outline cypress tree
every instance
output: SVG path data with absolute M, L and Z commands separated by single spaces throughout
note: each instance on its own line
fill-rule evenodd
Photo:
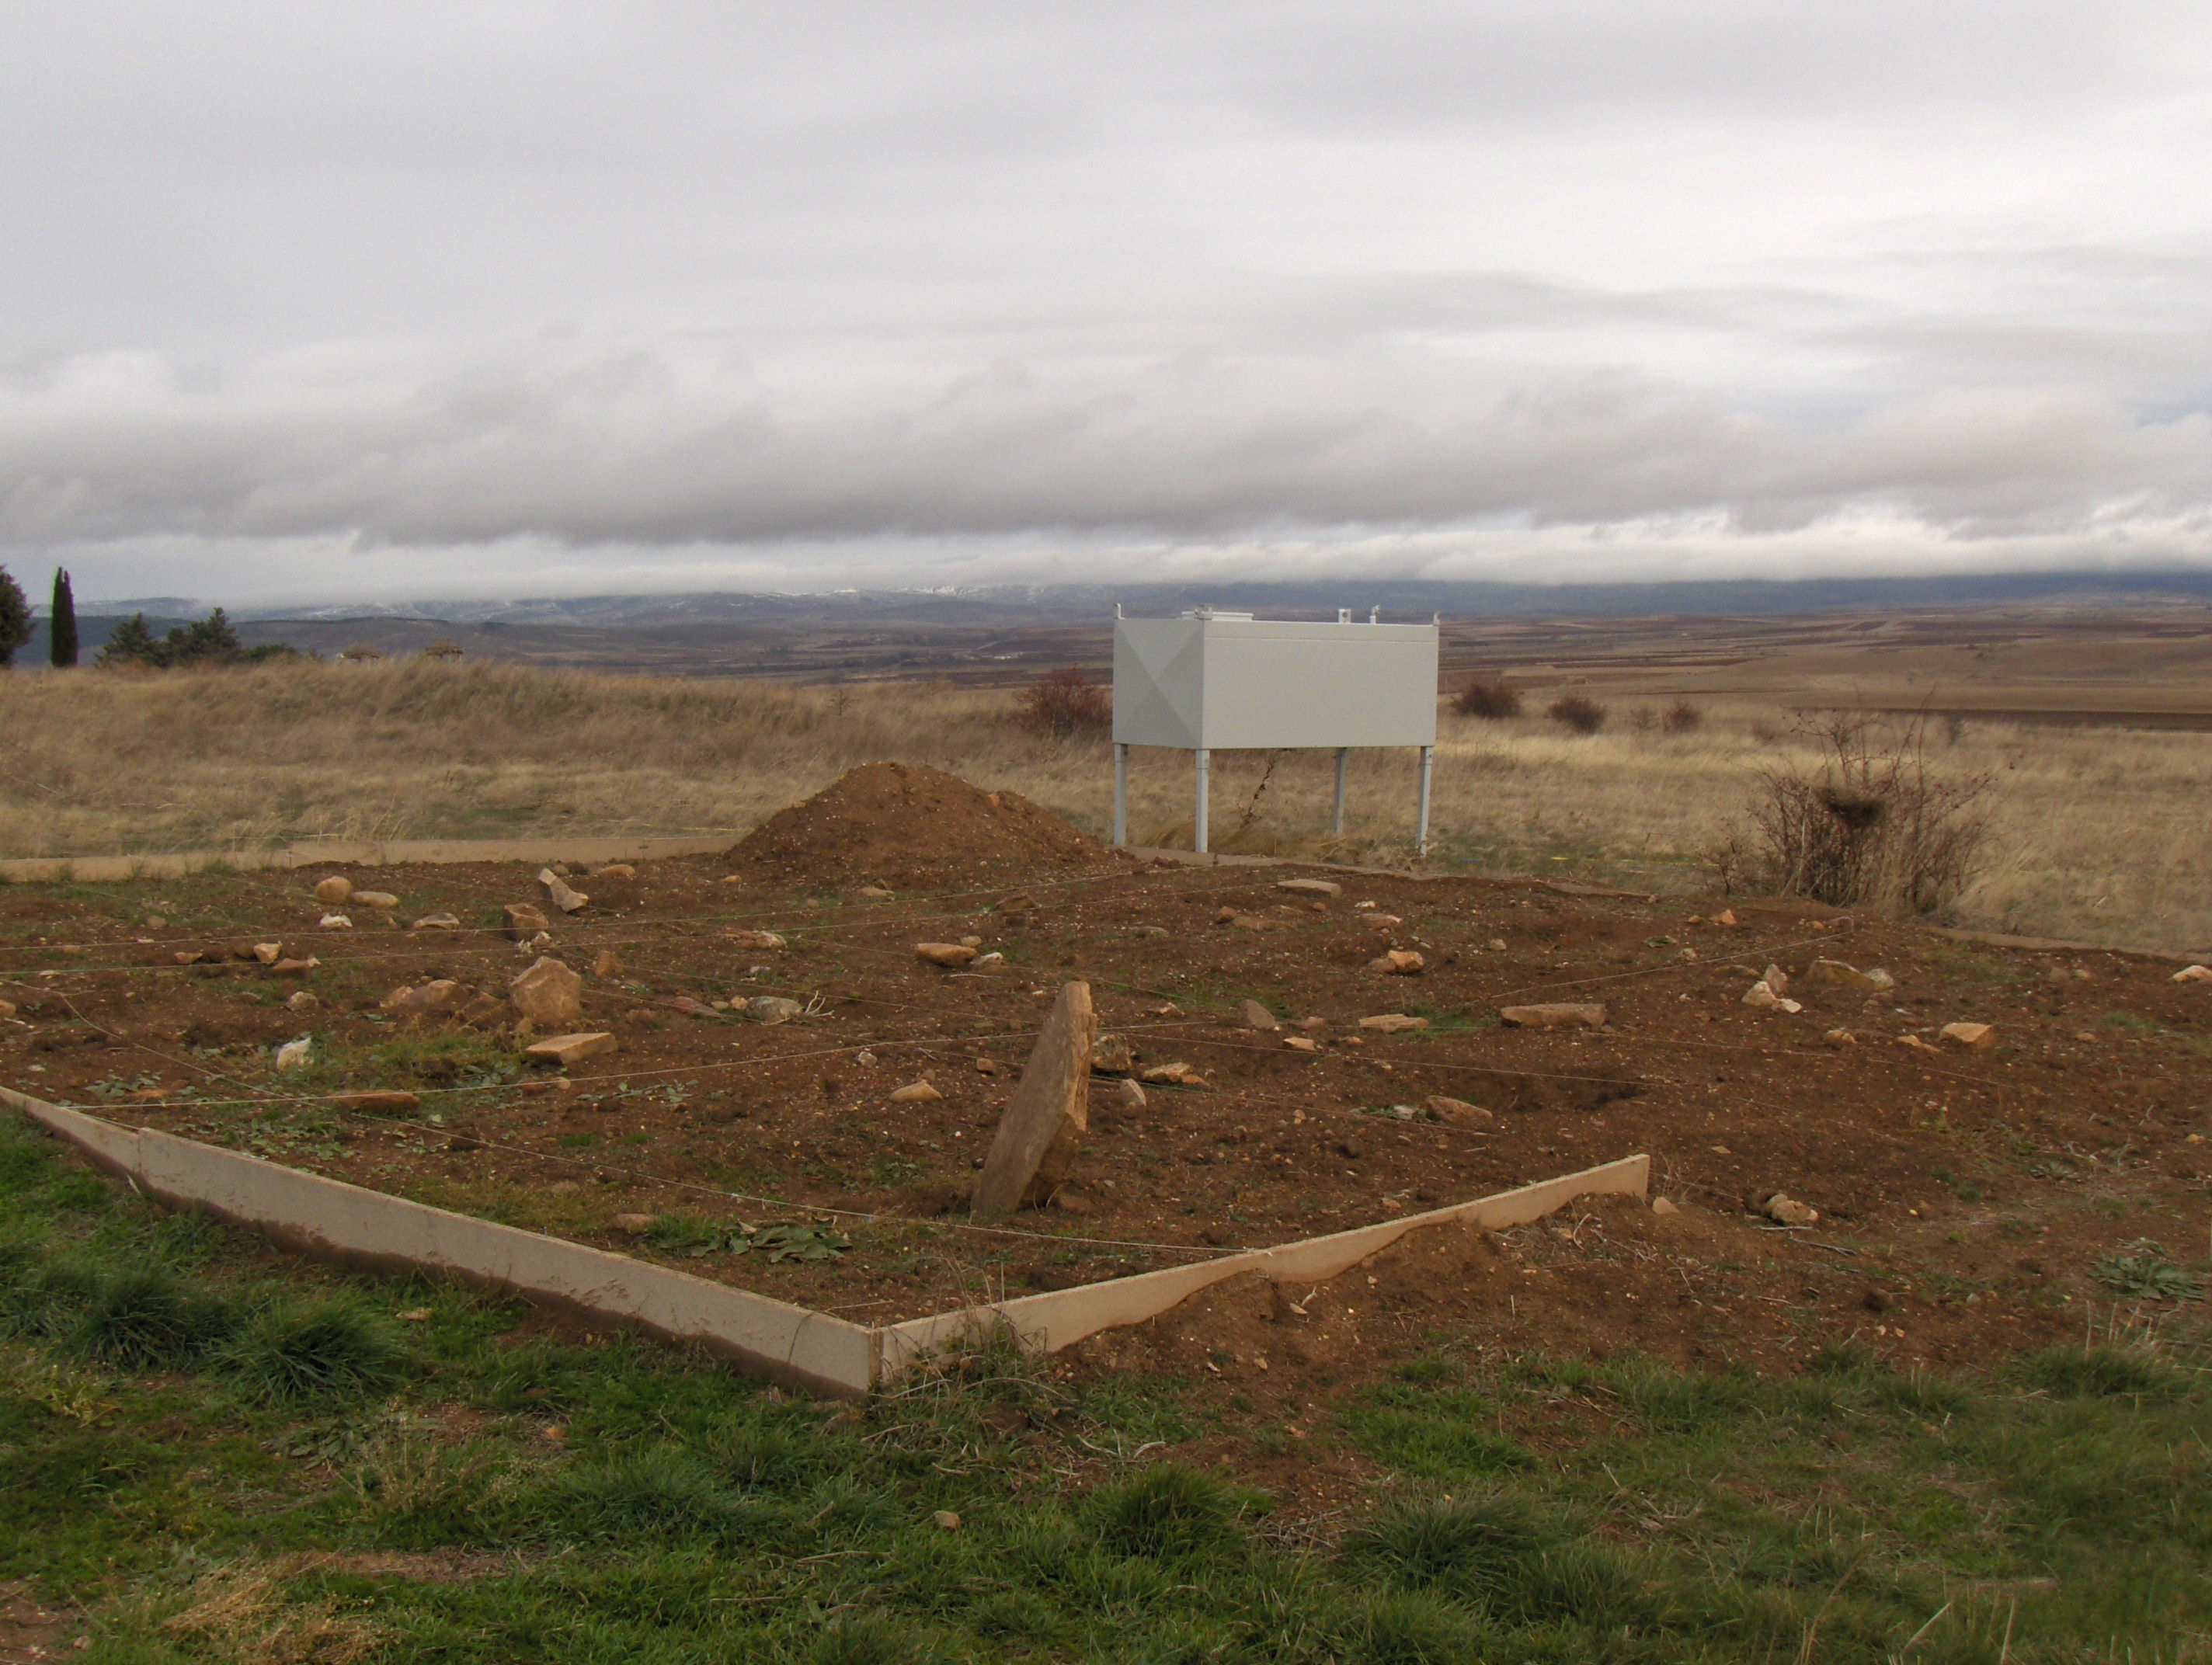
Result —
M 79 636 L 70 578 L 66 569 L 56 569 L 50 621 L 50 663 L 56 668 L 75 667 L 79 662 Z
M 33 629 L 27 597 L 20 584 L 0 567 L 0 669 L 11 665 L 15 650 L 29 639 Z

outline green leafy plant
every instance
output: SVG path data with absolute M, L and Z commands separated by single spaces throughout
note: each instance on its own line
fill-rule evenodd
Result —
M 2100 1257 L 2090 1268 L 2090 1276 L 2118 1293 L 2136 1299 L 2194 1301 L 2203 1298 L 2203 1279 L 2174 1264 L 2159 1245 L 2146 1239 L 2120 1245 L 2116 1252 Z

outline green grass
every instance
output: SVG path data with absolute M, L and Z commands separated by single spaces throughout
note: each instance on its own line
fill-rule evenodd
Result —
M 1973 1661 L 2016 1661 L 2177 1659 L 2176 1639 L 2212 1632 L 2212 1394 L 2186 1348 L 2067 1348 L 1966 1378 L 1888 1373 L 1867 1354 L 1836 1349 L 1795 1379 L 1492 1355 L 1471 1338 L 1435 1337 L 1362 1395 L 1308 1416 L 1299 1435 L 1199 1385 L 1131 1375 L 1085 1382 L 1002 1352 L 960 1361 L 857 1407 L 772 1393 L 701 1358 L 632 1340 L 555 1341 L 519 1306 L 422 1280 L 358 1279 L 275 1257 L 246 1236 L 153 1211 L 14 1121 L 0 1121 L 0 1577 L 88 1613 L 88 1665 L 240 1660 L 575 1662 L 1032 1660 L 1287 1662 Z M 1346 1510 L 1258 1488 L 1223 1450 L 1350 1466 L 1359 1485 Z M 412 1577 L 392 1556 L 477 1557 L 466 1577 Z

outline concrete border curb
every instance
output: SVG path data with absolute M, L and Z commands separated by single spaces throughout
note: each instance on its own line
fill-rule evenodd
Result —
M 1334 1276 L 1424 1226 L 1461 1221 L 1492 1230 L 1534 1220 L 1583 1195 L 1646 1195 L 1650 1161 L 1643 1154 L 1465 1203 L 1265 1249 L 871 1328 L 652 1263 L 441 1209 L 151 1129 L 135 1130 L 0 1086 L 0 1100 L 167 1206 L 206 1210 L 312 1256 L 370 1268 L 428 1272 L 623 1323 L 667 1339 L 700 1345 L 758 1376 L 832 1397 L 859 1397 L 935 1350 L 1007 1330 L 1030 1352 L 1054 1352 L 1103 1329 L 1147 1321 L 1208 1286 L 1247 1273 L 1316 1282 Z

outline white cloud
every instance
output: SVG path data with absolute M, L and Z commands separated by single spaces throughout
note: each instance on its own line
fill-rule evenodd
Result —
M 2212 242 L 2196 179 L 2211 122 L 2212 20 L 2182 5 L 1773 6 L 1670 0 L 1646 7 L 1455 5 L 714 7 L 200 8 L 97 2 L 0 21 L 0 557 L 21 568 L 58 555 L 106 590 L 261 596 L 876 582 L 1274 570 L 1578 577 L 2206 561 Z

